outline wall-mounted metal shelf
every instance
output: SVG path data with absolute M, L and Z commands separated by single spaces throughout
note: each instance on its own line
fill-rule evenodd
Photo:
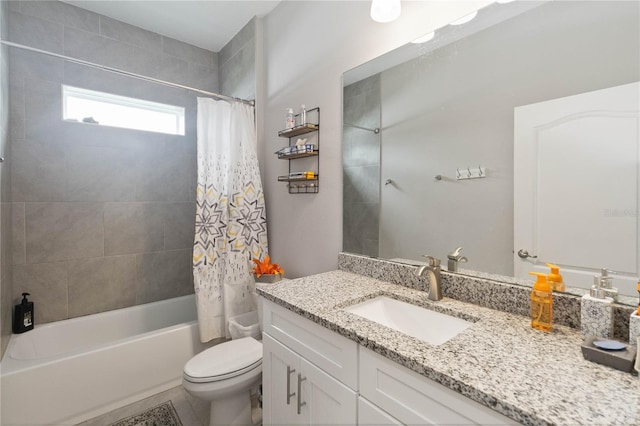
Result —
M 308 157 L 316 156 L 320 155 L 318 150 L 313 150 L 315 151 L 310 152 L 291 154 L 278 155 L 278 159 L 289 160 Z
M 311 123 L 305 123 L 305 124 L 294 127 L 290 129 L 282 130 L 277 133 L 279 137 L 289 138 L 309 133 L 319 130 L 319 125 Z M 315 108 L 313 109 L 306 112 L 308 113 L 315 110 L 319 110 L 319 108 Z
M 319 193 L 319 176 L 318 178 L 319 166 L 320 132 L 320 107 L 307 110 L 306 117 L 317 115 L 317 123 L 305 123 L 292 128 L 279 131 L 277 136 L 289 139 L 289 147 L 295 147 L 296 142 L 293 138 L 306 134 L 317 133 L 317 140 L 314 146 L 314 143 L 304 144 L 310 149 L 304 152 L 288 153 L 289 154 L 276 153 L 278 159 L 289 160 L 289 175 L 277 177 L 279 182 L 287 182 L 288 191 L 290 194 Z M 292 173 L 291 164 L 291 160 L 305 159 L 303 158 L 312 158 L 302 162 L 310 168 L 303 170 L 296 171 L 301 172 L 314 171 L 314 178 L 310 179 L 303 177 L 290 177 Z M 305 148 L 301 144 L 300 147 Z M 295 152 L 295 149 L 290 150 Z

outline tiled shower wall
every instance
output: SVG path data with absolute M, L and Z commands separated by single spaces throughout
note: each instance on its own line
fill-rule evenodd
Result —
M 36 305 L 35 319 L 38 324 L 192 293 L 191 249 L 194 235 L 196 160 L 196 94 L 138 80 L 12 48 L 10 59 L 10 136 L 12 145 L 13 257 L 13 304 L 22 291 L 30 292 Z M 10 1 L 9 40 L 29 46 L 173 82 L 213 91 L 218 89 L 217 54 L 56 1 Z M 186 107 L 186 136 L 174 136 L 79 123 L 62 122 L 61 117 L 61 84 L 97 90 Z
M 221 93 L 232 96 L 244 99 L 255 99 L 256 87 L 256 17 L 249 21 L 219 53 L 219 80 Z
M 380 127 L 381 118 L 380 91 L 380 75 L 378 74 L 345 87 L 343 103 L 344 104 L 343 161 L 343 251 L 378 257 L 378 237 L 380 202 L 380 134 L 375 134 L 372 130 Z M 365 130 L 349 125 L 355 125 L 369 130 Z
M 1 333 L 0 350 L 0 359 L 4 353 L 12 330 L 11 320 L 12 304 L 12 294 L 13 290 L 12 283 L 11 240 L 11 220 L 10 163 L 8 161 L 0 164 L 0 305 L 0 329 Z M 9 124 L 8 119 L 9 92 L 8 87 L 8 48 L 1 46 L 0 51 L 0 156 L 8 159 L 10 155 L 8 141 Z M 4 1 L 0 1 L 0 38 L 5 39 L 8 32 L 7 18 L 8 4 Z

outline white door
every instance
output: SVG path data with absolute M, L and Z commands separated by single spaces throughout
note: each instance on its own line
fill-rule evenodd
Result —
M 302 380 L 300 407 L 300 414 L 305 417 L 307 424 L 314 425 L 355 425 L 357 418 L 357 397 L 355 392 L 333 378 L 326 373 L 304 359 L 301 359 L 301 377 L 296 379 Z
M 614 282 L 622 294 L 635 295 L 635 281 L 639 274 L 638 210 L 640 169 L 639 146 L 640 82 L 514 108 L 514 269 L 516 277 L 533 279 L 527 272 L 548 272 L 545 262 L 558 264 L 568 286 L 589 288 L 593 282 L 593 277 L 602 267 L 621 272 Z M 517 253 L 523 249 L 537 258 L 522 259 Z
M 287 425 L 304 423 L 302 419 L 296 412 L 297 394 L 296 379 L 300 369 L 300 357 L 296 354 L 272 338 L 264 332 L 263 337 L 263 424 L 268 425 Z

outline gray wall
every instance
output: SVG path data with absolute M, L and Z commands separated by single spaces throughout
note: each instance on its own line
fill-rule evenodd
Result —
M 345 87 L 343 98 L 343 117 L 344 123 L 343 142 L 343 251 L 378 257 L 380 193 L 380 134 L 354 127 L 350 125 L 373 129 L 380 127 L 381 114 L 380 107 L 380 75 L 378 74 Z
M 10 161 L 0 164 L 0 315 L 0 329 L 1 333 L 0 352 L 0 359 L 3 355 L 12 332 L 12 295 L 13 291 L 12 280 L 11 247 L 11 220 Z M 3 46 L 0 49 L 0 156 L 9 159 L 10 155 L 8 142 L 9 122 L 9 101 L 8 78 L 8 48 Z M 8 9 L 8 2 L 0 1 L 0 38 L 6 39 L 8 31 L 7 19 Z
M 41 323 L 134 305 L 192 293 L 191 251 L 194 237 L 196 158 L 196 94 L 132 79 L 12 48 L 10 68 L 12 167 L 14 302 L 21 292 L 29 291 L 36 305 L 35 322 Z M 217 54 L 59 2 L 22 1 L 10 3 L 9 36 L 11 41 L 157 78 L 217 92 Z M 61 83 L 186 107 L 186 136 L 174 136 L 61 121 Z
M 219 53 L 219 73 L 220 93 L 244 99 L 255 99 L 256 93 L 256 17 L 249 21 L 224 47 Z

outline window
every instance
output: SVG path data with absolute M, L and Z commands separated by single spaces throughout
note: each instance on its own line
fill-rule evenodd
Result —
M 185 109 L 181 107 L 153 102 L 101 92 L 63 85 L 63 120 L 74 121 L 109 126 L 179 135 L 185 135 Z

